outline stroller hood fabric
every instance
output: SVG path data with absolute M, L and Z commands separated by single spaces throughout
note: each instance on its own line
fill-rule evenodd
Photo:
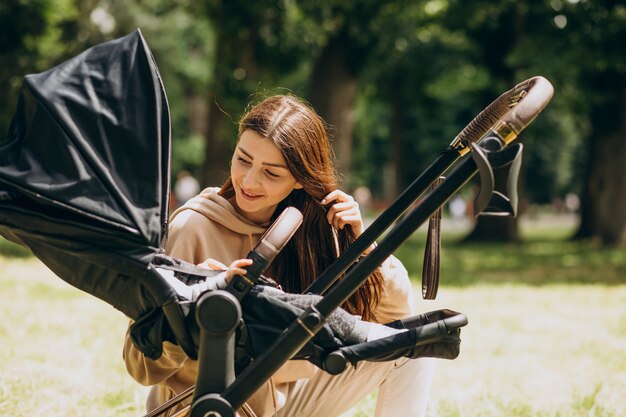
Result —
M 73 285 L 111 304 L 132 318 L 137 318 L 153 307 L 155 295 L 139 280 L 129 278 L 143 275 L 155 253 L 159 252 L 167 223 L 169 191 L 170 131 L 169 109 L 160 76 L 150 51 L 140 31 L 136 31 L 124 37 L 98 45 L 43 73 L 25 76 L 19 98 L 18 107 L 7 136 L 0 144 L 0 235 L 27 247 L 61 278 Z

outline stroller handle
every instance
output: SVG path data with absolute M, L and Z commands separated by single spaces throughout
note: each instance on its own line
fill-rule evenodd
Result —
M 469 152 L 471 143 L 478 142 L 489 130 L 494 130 L 503 141 L 508 145 L 525 129 L 546 106 L 552 98 L 554 91 L 552 84 L 542 76 L 535 76 L 520 83 L 500 96 L 474 118 L 455 138 L 449 148 L 456 149 L 463 155 Z
M 398 320 L 387 324 L 387 326 L 395 328 L 412 328 L 436 322 L 441 321 L 450 329 L 456 329 L 464 326 L 468 324 L 468 319 L 464 314 L 448 309 L 442 309 L 425 313 L 404 319 Z
M 254 251 L 262 255 L 269 264 L 284 247 L 299 228 L 303 220 L 303 215 L 297 208 L 289 206 L 283 210 L 280 215 L 265 232 L 254 249 Z
M 466 315 L 462 313 L 459 313 L 454 316 L 447 319 L 444 319 L 443 322 L 445 324 L 449 331 L 455 330 L 465 326 L 468 324 L 468 320 Z
M 330 353 L 323 359 L 322 366 L 324 370 L 330 374 L 335 375 L 342 373 L 349 363 L 355 365 L 360 361 L 383 361 L 404 356 L 412 358 L 422 356 L 428 356 L 452 359 L 458 355 L 459 329 L 469 323 L 465 314 L 455 312 L 451 310 L 439 310 L 391 323 L 390 327 L 407 329 L 406 331 L 379 339 L 342 347 Z M 433 345 L 427 354 L 422 348 L 415 355 L 414 347 Z M 453 347 L 449 349 L 439 347 L 439 350 L 432 348 L 437 342 L 443 345 L 449 344 Z

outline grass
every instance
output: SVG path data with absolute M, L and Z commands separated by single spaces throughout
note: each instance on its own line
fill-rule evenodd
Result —
M 429 302 L 429 308 L 448 307 L 465 313 L 471 322 L 462 331 L 462 349 L 460 357 L 454 361 L 439 361 L 428 415 L 444 417 L 467 416 L 572 417 L 595 416 L 616 417 L 626 415 L 626 290 L 625 286 L 549 284 L 542 287 L 514 284 L 480 284 L 465 288 L 443 288 L 437 302 Z
M 444 223 L 442 227 L 441 280 L 442 285 L 457 287 L 464 287 L 482 283 L 512 283 L 539 286 L 551 284 L 588 284 L 621 285 L 626 284 L 626 249 L 602 247 L 595 242 L 587 241 L 572 241 L 568 239 L 573 232 L 574 225 L 570 218 L 542 218 L 529 222 L 526 218 L 521 225 L 522 243 L 464 243 L 462 239 L 467 229 L 466 224 L 458 227 L 450 223 Z M 411 273 L 415 282 L 420 280 L 424 249 L 425 235 L 424 230 L 418 230 L 396 253 Z
M 46 267 L 33 258 L 0 258 L 0 358 L 0 415 L 10 417 L 35 416 L 40 417 L 73 416 L 141 416 L 146 391 L 127 376 L 121 358 L 121 345 L 127 322 L 125 317 L 108 305 L 70 286 L 54 276 Z
M 421 301 L 421 310 L 426 311 L 445 307 L 464 312 L 471 323 L 463 329 L 461 355 L 455 361 L 439 361 L 427 415 L 442 417 L 485 417 L 500 416 L 567 417 L 571 416 L 616 417 L 626 415 L 626 258 L 624 250 L 599 248 L 590 242 L 574 243 L 564 239 L 571 231 L 571 224 L 549 224 L 524 229 L 525 242 L 518 245 L 468 245 L 460 242 L 462 231 L 455 233 L 444 223 L 441 282 L 437 301 Z M 126 374 L 121 357 L 121 345 L 127 322 L 123 315 L 103 302 L 73 288 L 57 278 L 38 261 L 21 253 L 22 257 L 0 257 L 0 359 L 0 415 L 13 417 L 130 416 L 141 416 L 146 390 L 138 385 Z M 419 232 L 396 253 L 411 272 L 417 296 L 421 300 L 419 276 L 423 253 L 423 232 Z M 375 402 L 374 393 L 343 417 L 372 416 Z M 0 241 L 0 253 L 14 250 L 8 243 Z

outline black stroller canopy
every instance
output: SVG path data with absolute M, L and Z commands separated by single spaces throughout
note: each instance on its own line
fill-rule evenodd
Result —
M 27 246 L 59 276 L 74 285 L 112 304 L 131 317 L 137 318 L 144 310 L 141 305 L 140 285 L 124 278 L 128 275 L 141 275 L 159 248 L 166 227 L 169 189 L 170 126 L 168 105 L 161 79 L 151 53 L 140 31 L 136 30 L 125 37 L 98 45 L 48 71 L 26 76 L 21 89 L 17 110 L 6 139 L 0 143 L 0 233 L 11 240 Z
M 9 180 L 34 198 L 53 201 L 54 205 L 77 215 L 89 217 L 99 223 L 139 237 L 147 244 L 158 246 L 161 235 L 162 209 L 166 203 L 162 190 L 168 175 L 169 141 L 169 116 L 164 92 L 150 52 L 139 30 L 125 37 L 96 46 L 46 72 L 26 76 L 22 87 L 18 111 L 0 153 L 0 176 Z M 47 137 L 46 141 L 31 139 Z

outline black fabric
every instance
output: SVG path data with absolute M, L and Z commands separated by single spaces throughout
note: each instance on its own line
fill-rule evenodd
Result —
M 126 37 L 98 45 L 48 71 L 25 76 L 16 112 L 6 139 L 0 143 L 0 235 L 27 247 L 61 278 L 73 285 L 107 302 L 136 320 L 172 295 L 160 283 L 146 278 L 146 269 L 159 249 L 166 227 L 169 192 L 170 125 L 166 96 L 152 54 L 138 29 Z
M 264 291 L 265 286 L 257 285 L 242 300 L 243 323 L 237 331 L 237 340 L 236 367 L 238 373 L 246 367 L 270 347 L 285 329 L 295 322 L 308 306 L 314 304 L 319 296 L 313 296 L 286 294 L 283 298 L 275 291 Z M 156 359 L 162 354 L 162 340 L 175 341 L 172 331 L 164 317 L 162 309 L 156 309 L 149 312 L 133 324 L 130 329 L 131 340 L 139 350 L 151 359 Z M 332 328 L 330 324 L 325 324 L 312 340 L 297 353 L 294 359 L 306 359 L 318 364 L 325 352 L 333 351 L 345 345 L 345 341 L 341 338 L 342 328 L 349 333 L 352 320 L 348 319 L 348 323 L 341 323 L 337 329 Z M 187 326 L 197 339 L 199 330 L 195 322 L 195 302 L 182 302 Z M 343 310 L 337 310 L 332 316 L 331 323 L 336 324 L 351 316 Z
M 161 309 L 153 309 L 131 325 L 129 330 L 129 334 L 134 345 L 146 356 L 151 359 L 156 360 L 161 356 L 163 349 L 162 342 L 167 341 L 176 343 L 175 338 L 167 321 L 162 313 Z
M 370 326 L 359 326 L 360 323 L 367 323 L 341 308 L 338 308 L 326 318 L 326 322 L 333 332 L 336 337 L 346 344 L 359 343 L 367 340 L 367 331 Z M 303 310 L 318 303 L 324 297 L 314 294 L 292 294 L 273 290 L 264 286 L 260 286 L 267 295 L 271 295 L 273 299 L 280 300 Z
M 457 329 L 451 332 L 442 333 L 437 339 L 421 344 L 419 339 L 422 337 L 420 329 L 411 329 L 404 332 L 376 340 L 344 347 L 340 349 L 344 356 L 350 363 L 355 364 L 363 360 L 378 362 L 394 360 L 403 357 L 415 358 L 424 357 L 431 357 L 445 359 L 454 359 L 460 354 L 460 330 Z
M 454 359 L 460 354 L 460 327 L 467 325 L 467 319 L 464 315 L 448 309 L 444 309 L 426 313 L 390 323 L 386 326 L 398 329 L 402 329 L 406 331 L 376 340 L 343 347 L 338 349 L 349 363 L 355 364 L 362 360 L 373 361 L 388 361 L 403 357 L 415 358 L 422 357 L 432 357 L 446 359 Z
M 264 291 L 256 286 L 242 301 L 243 318 L 248 332 L 246 351 L 254 358 L 268 349 L 271 345 L 286 328 L 295 322 L 306 309 L 276 297 L 274 292 Z M 302 349 L 296 356 L 297 359 L 305 359 L 318 354 L 322 350 L 332 350 L 345 345 L 340 338 L 336 337 L 329 324 L 325 324 L 309 344 Z

